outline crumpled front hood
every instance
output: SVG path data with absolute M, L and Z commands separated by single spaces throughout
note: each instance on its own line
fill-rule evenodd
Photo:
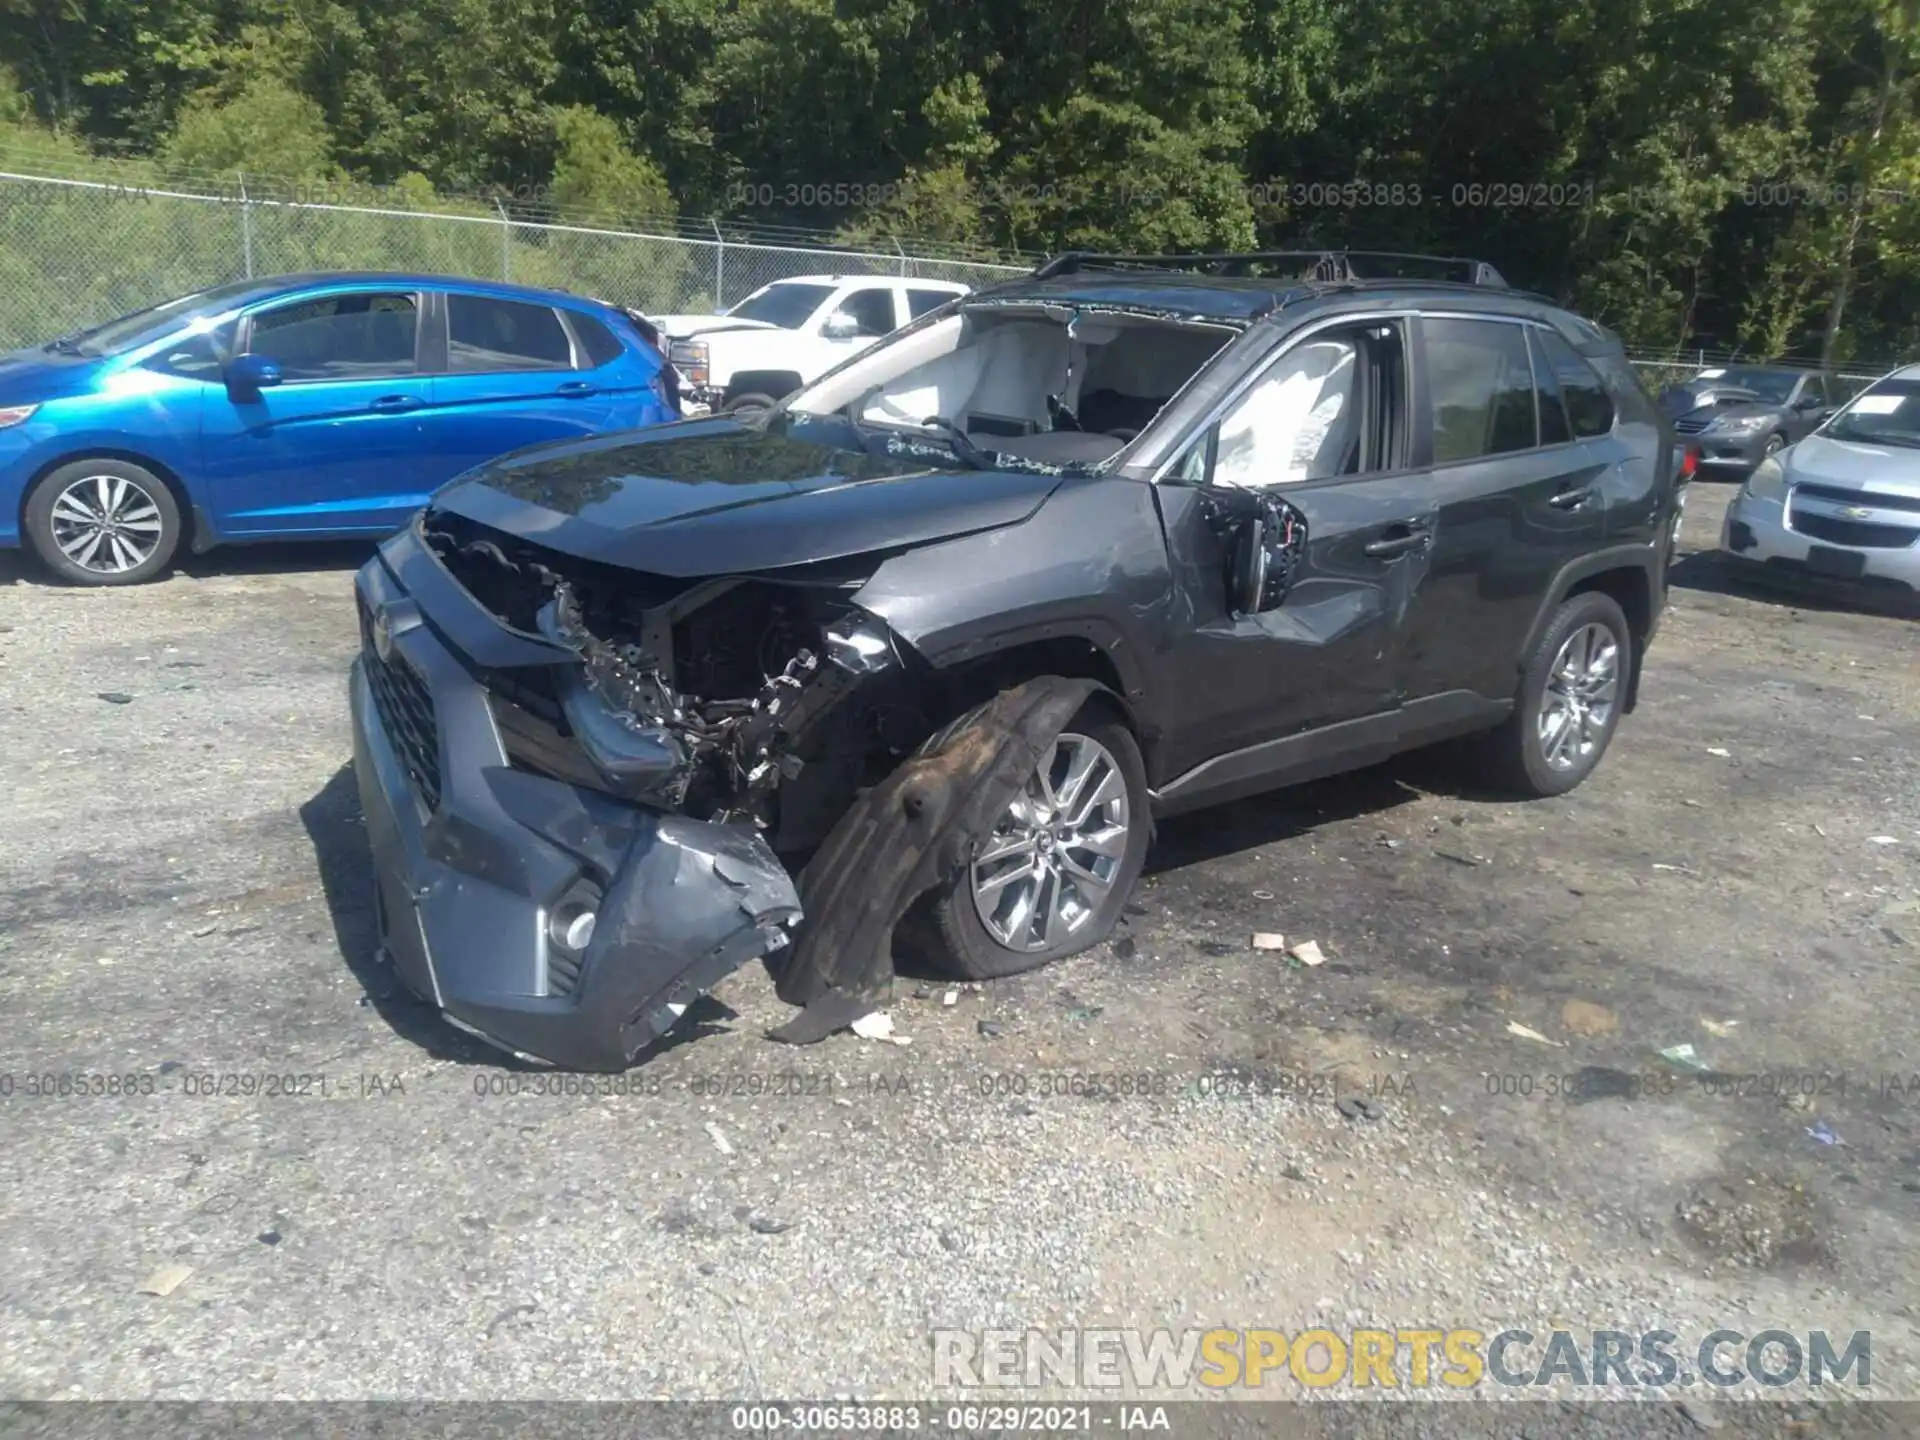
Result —
M 1786 452 L 1785 462 L 1790 482 L 1807 482 L 1846 488 L 1905 494 L 1920 498 L 1920 450 L 1895 446 L 1833 439 L 1816 433 Z
M 70 356 L 35 348 L 27 348 L 0 355 L 0 406 L 31 404 L 85 393 L 92 388 L 100 361 L 96 358 Z
M 719 418 L 694 421 L 507 456 L 455 482 L 435 496 L 432 510 L 450 512 L 559 552 L 656 574 L 685 577 L 767 570 L 922 544 L 1024 521 L 1061 482 L 1061 476 L 939 466 L 937 446 L 877 455 L 828 442 L 827 436 L 854 434 L 842 421 L 794 428 L 825 433 L 821 440 Z

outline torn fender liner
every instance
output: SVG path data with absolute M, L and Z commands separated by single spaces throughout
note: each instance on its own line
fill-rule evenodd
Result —
M 771 1036 L 792 1043 L 810 1043 L 832 1032 L 822 1021 L 841 1015 L 843 1024 L 873 1008 L 892 976 L 890 941 L 896 924 L 915 898 L 967 865 L 975 838 L 988 831 L 1035 769 L 1049 744 L 1099 686 L 1092 680 L 1047 677 L 1006 690 L 963 722 L 949 727 L 854 803 L 829 834 L 800 877 L 800 894 L 809 918 L 776 981 L 780 998 L 809 1010 Z

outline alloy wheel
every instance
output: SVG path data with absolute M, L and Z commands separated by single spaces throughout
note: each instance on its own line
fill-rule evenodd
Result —
M 1125 776 L 1113 754 L 1095 738 L 1065 732 L 1058 737 L 991 833 L 978 843 L 971 868 L 971 888 L 979 920 L 996 943 L 1016 951 L 1031 952 L 1051 949 L 1092 921 L 1112 891 L 1128 847 L 1130 817 Z
M 1571 633 L 1557 652 L 1539 708 L 1537 735 L 1543 758 L 1554 770 L 1567 771 L 1588 763 L 1606 737 L 1614 715 L 1619 689 L 1619 643 L 1608 626 L 1590 622 Z
M 54 500 L 49 516 L 54 542 L 73 564 L 97 574 L 120 574 L 136 568 L 151 558 L 163 538 L 164 521 L 155 499 L 141 483 L 123 476 L 103 474 L 83 477 L 67 485 Z

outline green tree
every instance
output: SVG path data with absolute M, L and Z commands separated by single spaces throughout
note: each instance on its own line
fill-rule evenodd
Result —
M 164 150 L 165 163 L 173 170 L 206 174 L 251 171 L 265 177 L 295 181 L 323 179 L 336 171 L 330 153 L 332 136 L 319 105 L 269 74 L 248 81 L 228 98 L 213 90 L 203 91 L 188 101 Z
M 612 119 L 580 106 L 567 106 L 554 113 L 556 151 L 550 192 L 555 206 L 591 215 L 603 223 L 639 228 L 673 215 L 674 201 L 659 166 L 626 148 L 619 126 Z

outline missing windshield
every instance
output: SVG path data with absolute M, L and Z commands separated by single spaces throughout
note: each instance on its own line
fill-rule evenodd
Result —
M 793 401 L 796 416 L 844 415 L 868 439 L 897 454 L 928 448 L 979 468 L 1087 470 L 1112 462 L 1237 332 L 1231 328 L 1105 308 L 1014 301 L 970 306 L 901 337 L 826 377 Z

